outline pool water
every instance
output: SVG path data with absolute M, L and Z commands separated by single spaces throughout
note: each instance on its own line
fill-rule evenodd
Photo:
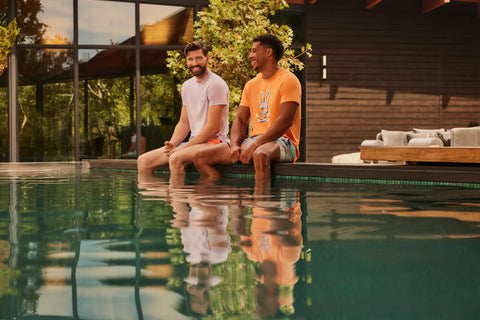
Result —
M 381 184 L 355 180 L 325 181 L 274 180 L 268 189 L 255 188 L 252 178 L 229 177 L 216 182 L 201 181 L 194 175 L 182 180 L 173 180 L 162 174 L 139 180 L 135 171 L 89 170 L 70 165 L 0 168 L 0 319 L 366 319 L 480 319 L 480 190 L 475 186 L 408 183 Z

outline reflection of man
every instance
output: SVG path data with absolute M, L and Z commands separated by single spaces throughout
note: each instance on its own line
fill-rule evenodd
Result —
M 208 70 L 208 47 L 201 42 L 196 41 L 186 45 L 184 52 L 187 60 L 187 65 L 194 76 L 183 84 L 181 94 L 183 103 L 180 118 L 169 141 L 166 141 L 164 147 L 150 151 L 139 157 L 137 164 L 139 174 L 152 174 L 155 167 L 169 163 L 171 174 L 178 175 L 184 174 L 184 167 L 192 163 L 197 151 L 214 144 L 226 144 L 230 141 L 227 136 L 229 127 L 228 120 L 229 92 L 227 84 L 219 76 Z M 190 140 L 184 144 L 180 144 L 190 134 Z
M 189 275 L 185 280 L 186 284 L 187 302 L 191 315 L 199 316 L 211 314 L 212 308 L 210 297 L 210 288 L 219 283 L 221 279 L 211 274 L 211 265 L 223 262 L 227 259 L 231 250 L 230 241 L 230 237 L 227 232 L 228 216 L 228 207 L 224 206 L 205 206 L 194 201 L 190 202 L 191 209 L 189 209 L 186 203 L 173 201 L 172 205 L 175 212 L 174 218 L 171 225 L 181 229 L 181 236 L 184 247 L 184 252 L 188 254 L 186 259 L 189 264 Z
M 299 157 L 298 147 L 300 136 L 301 117 L 300 113 L 301 95 L 301 84 L 295 75 L 289 71 L 279 67 L 278 62 L 284 54 L 284 48 L 282 43 L 275 35 L 265 34 L 255 38 L 249 57 L 255 70 L 260 72 L 256 77 L 248 82 L 243 90 L 242 97 L 231 131 L 231 148 L 222 145 L 210 147 L 199 152 L 195 160 L 195 165 L 202 175 L 215 178 L 219 178 L 222 174 L 212 165 L 219 164 L 227 164 L 239 161 L 245 164 L 253 162 L 255 169 L 255 181 L 262 183 L 270 180 L 271 174 L 270 165 L 274 162 L 293 162 Z M 244 140 L 246 130 L 249 120 L 251 120 L 252 130 L 249 137 Z
M 300 257 L 303 241 L 301 230 L 301 211 L 298 199 L 294 202 L 284 202 L 279 210 L 266 209 L 263 203 L 261 208 L 254 205 L 250 233 L 245 230 L 243 224 L 238 222 L 243 221 L 242 207 L 232 211 L 232 220 L 234 231 L 240 235 L 240 245 L 250 260 L 261 263 L 258 276 L 259 282 L 255 290 L 257 305 L 257 314 L 264 316 L 273 316 L 281 309 L 293 309 L 293 287 L 298 280 L 295 269 L 295 264 Z

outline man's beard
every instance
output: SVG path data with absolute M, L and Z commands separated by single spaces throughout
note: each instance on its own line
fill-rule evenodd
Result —
M 194 66 L 192 66 L 189 68 L 193 75 L 197 77 L 201 77 L 205 74 L 206 70 L 206 66 L 196 65 Z M 199 70 L 193 71 L 194 67 L 195 68 L 197 67 L 201 69 Z

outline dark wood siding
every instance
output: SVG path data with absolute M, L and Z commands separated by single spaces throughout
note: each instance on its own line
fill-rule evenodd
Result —
M 385 0 L 371 9 L 365 9 L 365 0 L 318 0 L 307 9 L 307 41 L 313 45 L 313 57 L 307 60 L 306 107 L 306 161 L 311 162 L 330 162 L 333 155 L 359 151 L 359 144 L 365 139 L 373 139 L 381 129 L 394 130 L 410 130 L 414 128 L 449 128 L 467 126 L 471 120 L 480 121 L 480 24 L 475 4 L 458 2 L 450 3 L 425 15 L 421 13 L 422 0 Z M 322 55 L 327 56 L 327 79 L 322 79 Z

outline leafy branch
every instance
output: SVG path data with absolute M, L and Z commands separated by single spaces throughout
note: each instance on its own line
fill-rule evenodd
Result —
M 14 19 L 4 27 L 3 22 L 0 26 L 0 76 L 7 66 L 7 56 L 11 49 L 20 30 L 17 26 L 16 20 Z
M 230 87 L 230 102 L 231 118 L 236 113 L 242 90 L 247 81 L 253 78 L 256 74 L 248 60 L 248 56 L 255 37 L 264 33 L 271 33 L 276 35 L 283 43 L 286 49 L 284 57 L 279 63 L 281 67 L 292 70 L 300 70 L 304 69 L 304 64 L 299 58 L 303 55 L 311 57 L 312 47 L 308 42 L 297 55 L 295 50 L 290 47 L 293 40 L 293 31 L 289 26 L 272 23 L 269 18 L 276 12 L 288 7 L 286 0 L 210 0 L 209 7 L 198 13 L 199 18 L 194 24 L 194 40 L 201 40 L 210 46 L 210 57 L 209 68 L 223 78 Z M 191 76 L 186 66 L 184 55 L 178 51 L 168 51 L 167 65 L 171 74 L 183 80 Z

